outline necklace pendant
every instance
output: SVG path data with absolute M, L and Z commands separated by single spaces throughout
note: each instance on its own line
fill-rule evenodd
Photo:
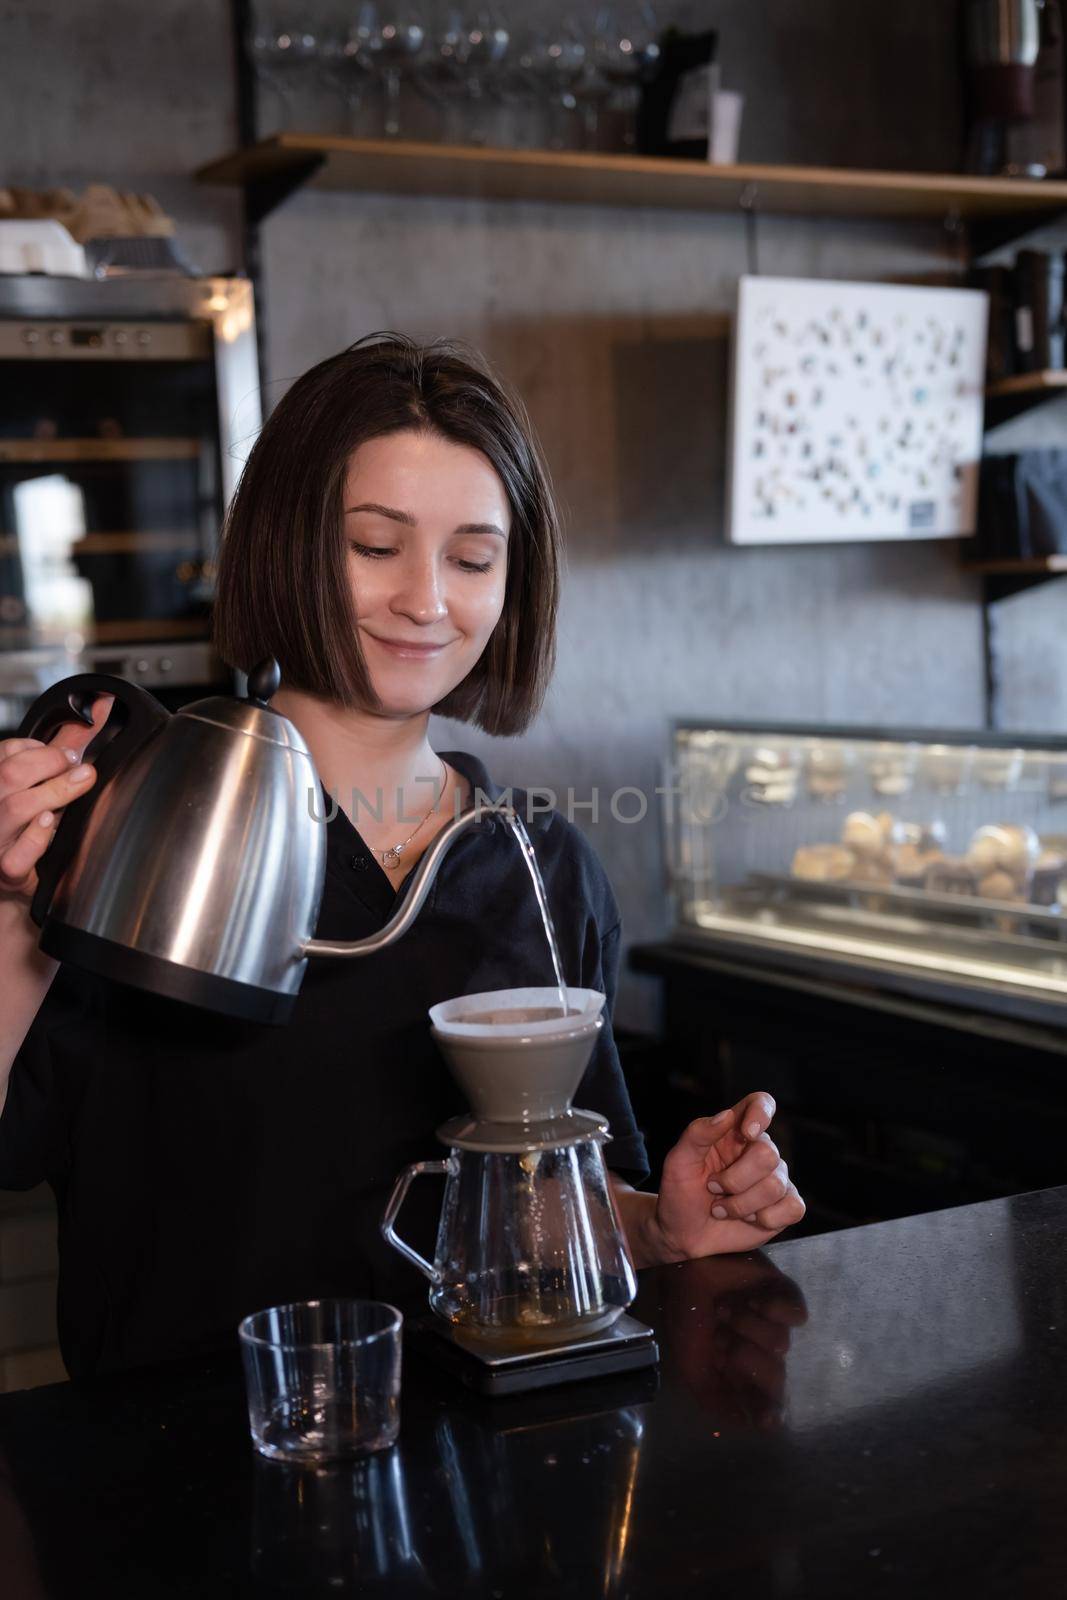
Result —
M 398 863 L 403 846 L 388 849 L 383 855 L 383 864 L 387 866 L 394 866 Z

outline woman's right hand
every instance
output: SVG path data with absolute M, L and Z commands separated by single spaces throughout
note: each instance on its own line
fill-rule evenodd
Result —
M 93 726 L 89 729 L 76 722 L 62 725 L 48 744 L 36 739 L 15 738 L 0 741 L 0 901 L 13 901 L 29 908 L 38 884 L 36 865 L 50 843 L 65 805 L 91 789 L 96 779 L 95 767 L 81 761 L 82 752 L 106 721 L 113 703 L 112 695 L 101 695 L 92 705 Z

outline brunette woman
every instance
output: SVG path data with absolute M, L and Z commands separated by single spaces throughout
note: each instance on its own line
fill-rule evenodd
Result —
M 620 909 L 589 838 L 557 812 L 532 809 L 525 791 L 497 781 L 473 754 L 430 745 L 433 712 L 501 736 L 521 734 L 539 712 L 554 663 L 562 535 L 549 483 L 524 410 L 477 358 L 451 345 L 378 334 L 317 365 L 294 383 L 261 430 L 229 512 L 219 566 L 215 629 L 221 658 L 244 672 L 269 655 L 280 662 L 283 685 L 271 703 L 304 734 L 321 777 L 328 864 L 317 938 L 360 939 L 389 919 L 419 858 L 454 814 L 507 789 L 531 832 L 560 939 L 566 981 L 606 993 L 605 1024 L 575 1103 L 606 1114 L 613 1130 L 605 1157 L 636 1266 L 759 1247 L 802 1216 L 805 1208 L 767 1131 L 775 1104 L 762 1092 L 686 1128 L 667 1159 L 658 1195 L 637 1188 L 649 1174 L 610 1027 L 620 959 Z M 0 742 L 0 1188 L 51 1183 L 59 1205 L 61 1347 L 72 1373 L 94 1372 L 230 1344 L 239 1318 L 262 1305 L 334 1294 L 421 1299 L 423 1283 L 380 1238 L 379 1221 L 393 1176 L 408 1162 L 436 1155 L 435 1126 L 464 1107 L 428 1031 L 427 1008 L 457 994 L 552 981 L 544 932 L 521 853 L 501 823 L 487 817 L 461 835 L 444 859 L 427 902 L 406 937 L 364 961 L 310 963 L 291 1023 L 280 1029 L 232 1020 L 81 973 L 40 954 L 29 912 L 39 861 L 65 803 L 96 779 L 79 757 L 91 734 L 71 724 L 51 742 Z M 404 1233 L 430 1250 L 438 1194 L 412 1194 Z M 93 708 L 97 728 L 109 712 L 103 698 Z

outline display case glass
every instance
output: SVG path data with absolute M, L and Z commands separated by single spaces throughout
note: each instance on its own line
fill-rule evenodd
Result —
M 685 721 L 673 726 L 667 819 L 667 852 L 677 934 L 755 961 L 855 975 L 858 967 L 889 987 L 932 991 L 957 999 L 981 995 L 997 1009 L 1013 1011 L 1067 1007 L 1067 740 L 1002 735 L 749 725 Z

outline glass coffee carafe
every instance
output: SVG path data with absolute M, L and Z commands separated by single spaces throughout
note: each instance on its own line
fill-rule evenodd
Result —
M 467 997 L 432 1008 L 433 1033 L 471 1102 L 472 1114 L 456 1117 L 438 1129 L 438 1137 L 450 1147 L 447 1160 L 413 1163 L 399 1176 L 381 1224 L 384 1237 L 428 1277 L 430 1308 L 461 1336 L 513 1346 L 540 1347 L 601 1333 L 613 1324 L 635 1297 L 636 1279 L 610 1186 L 602 1149 L 609 1136 L 606 1120 L 569 1105 L 603 1023 L 599 1013 L 605 997 L 592 991 L 568 989 L 568 1015 L 544 1015 L 545 990 L 508 990 L 506 1007 L 500 993 Z M 412 1180 L 423 1174 L 442 1174 L 446 1181 L 433 1263 L 426 1261 L 395 1233 L 397 1217 Z M 524 1005 L 517 997 L 530 997 L 526 1012 L 539 1011 L 538 1021 L 516 1020 Z M 503 1009 L 512 1013 L 507 1022 L 478 1021 Z

